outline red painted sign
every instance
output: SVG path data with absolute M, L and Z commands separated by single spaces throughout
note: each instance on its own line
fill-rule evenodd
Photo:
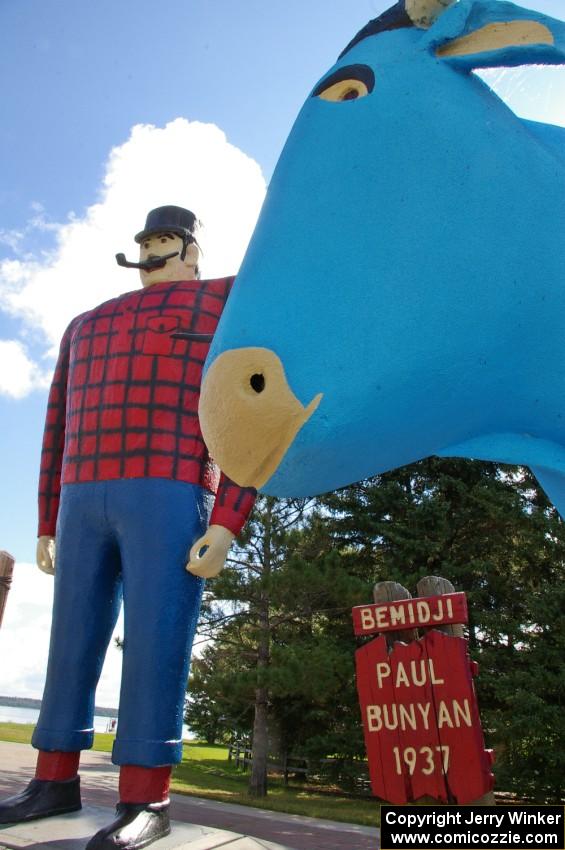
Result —
M 393 804 L 413 802 L 427 794 L 442 802 L 470 803 L 482 797 L 493 788 L 492 754 L 485 750 L 473 679 L 477 667 L 469 659 L 466 640 L 431 630 L 424 637 L 409 644 L 397 643 L 389 654 L 385 637 L 379 637 L 356 651 L 357 680 L 373 794 Z
M 354 631 L 356 635 L 363 635 L 421 627 L 433 627 L 442 624 L 461 624 L 469 621 L 465 594 L 460 592 L 429 597 L 366 605 L 353 608 Z

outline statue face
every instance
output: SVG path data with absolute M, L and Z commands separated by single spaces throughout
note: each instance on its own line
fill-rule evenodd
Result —
M 166 281 L 193 280 L 196 276 L 196 267 L 198 263 L 199 253 L 197 246 L 193 243 L 188 246 L 184 260 L 180 258 L 183 247 L 183 242 L 181 236 L 168 232 L 149 234 L 140 244 L 140 262 L 145 261 L 150 258 L 163 256 L 176 251 L 177 255 L 167 260 L 165 266 L 151 271 L 140 269 L 140 276 L 143 287 L 147 287 L 153 284 Z

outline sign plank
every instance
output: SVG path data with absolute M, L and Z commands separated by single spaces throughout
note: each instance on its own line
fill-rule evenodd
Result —
M 478 800 L 494 788 L 494 778 L 491 772 L 492 754 L 485 747 L 473 677 L 477 667 L 468 657 L 468 642 L 464 639 L 445 635 L 437 631 L 431 631 L 424 637 L 425 647 L 429 659 L 433 659 L 438 681 L 434 687 L 434 697 L 438 733 L 443 750 L 450 754 L 447 776 L 447 782 L 451 798 L 462 804 Z
M 414 641 L 407 645 L 397 644 L 389 658 L 395 690 L 397 717 L 400 730 L 400 752 L 392 752 L 392 762 L 387 769 L 407 772 L 410 782 L 410 795 L 407 801 L 415 801 L 426 795 L 443 802 L 447 802 L 447 790 L 444 775 L 441 769 L 442 759 L 441 744 L 435 720 L 434 703 L 434 684 L 436 677 L 433 660 L 427 657 L 425 645 L 422 641 Z
M 443 802 L 467 803 L 479 799 L 492 789 L 491 758 L 484 745 L 466 640 L 431 630 L 422 638 L 409 644 L 396 643 L 391 653 L 387 653 L 386 638 L 381 636 L 356 651 L 357 680 L 373 794 L 394 804 L 413 802 L 426 795 Z
M 394 631 L 410 628 L 425 627 L 430 628 L 444 624 L 459 624 L 468 622 L 468 615 L 466 597 L 464 593 L 452 593 L 439 596 L 401 600 L 353 607 L 354 632 L 357 636 Z
M 356 650 L 357 687 L 359 695 L 372 791 L 375 796 L 395 804 L 406 802 L 410 794 L 410 785 L 406 772 L 392 772 L 388 769 L 394 749 L 402 747 L 398 729 L 388 729 L 385 724 L 380 722 L 377 709 L 384 705 L 391 706 L 395 699 L 391 676 L 378 677 L 376 671 L 385 669 L 380 665 L 388 665 L 388 651 L 386 638 L 380 637 Z

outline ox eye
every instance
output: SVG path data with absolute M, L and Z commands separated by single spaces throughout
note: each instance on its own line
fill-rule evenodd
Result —
M 365 84 L 360 81 L 352 79 L 348 79 L 332 85 L 322 91 L 317 96 L 324 100 L 338 102 L 356 99 L 365 96 L 369 93 Z
M 341 68 L 320 82 L 314 91 L 312 96 L 334 102 L 340 102 L 357 99 L 366 96 L 372 92 L 375 81 L 374 74 L 371 68 L 365 65 L 351 65 Z

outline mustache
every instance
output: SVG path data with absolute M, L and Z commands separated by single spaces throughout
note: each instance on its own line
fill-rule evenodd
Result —
M 166 264 L 167 260 L 179 255 L 179 250 L 165 255 L 150 258 L 145 261 L 139 262 L 133 262 L 127 261 L 124 253 L 119 253 L 115 255 L 116 261 L 119 266 L 127 268 L 135 268 L 147 271 L 151 271 L 159 268 L 163 268 Z

